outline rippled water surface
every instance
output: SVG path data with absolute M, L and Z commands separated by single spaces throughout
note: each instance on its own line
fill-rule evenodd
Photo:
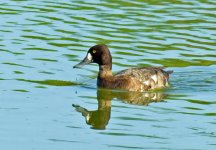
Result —
M 1 149 L 7 150 L 18 149 L 26 150 L 33 149 L 100 149 L 174 149 L 203 150 L 216 148 L 216 98 L 216 0 L 165 0 L 161 1 L 151 0 L 116 1 L 112 0 L 86 0 L 82 1 L 72 0 L 53 1 L 49 0 L 5 0 L 0 2 L 0 136 Z M 89 47 L 99 43 L 103 43 L 109 45 L 113 58 L 113 72 L 131 67 L 140 66 L 166 66 L 175 71 L 170 78 L 171 88 L 162 91 L 142 93 L 100 89 L 96 88 L 97 65 L 92 64 L 81 69 L 73 69 L 72 66 L 79 62 L 85 55 Z

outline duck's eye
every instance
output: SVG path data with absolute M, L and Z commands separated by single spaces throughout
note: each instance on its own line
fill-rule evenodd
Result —
M 91 51 L 94 53 L 96 53 L 96 50 Z

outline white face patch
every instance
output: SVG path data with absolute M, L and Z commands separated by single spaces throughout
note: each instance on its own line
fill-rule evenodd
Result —
M 87 55 L 87 59 L 91 61 L 92 61 L 92 56 L 89 52 Z
M 86 122 L 89 122 L 90 118 L 90 114 L 88 113 L 85 119 L 86 119 Z

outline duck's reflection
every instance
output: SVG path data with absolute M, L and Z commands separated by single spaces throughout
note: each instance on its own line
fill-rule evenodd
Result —
M 123 102 L 138 105 L 148 105 L 149 103 L 156 102 L 161 102 L 167 95 L 163 93 L 148 92 L 144 93 L 138 92 L 115 91 L 106 89 L 98 89 L 97 91 L 98 109 L 92 111 L 82 107 L 78 105 L 73 104 L 72 106 L 75 107 L 76 111 L 81 113 L 85 118 L 87 124 L 91 125 L 93 129 L 105 129 L 106 125 L 107 125 L 111 115 L 111 100 L 116 98 L 117 99 L 123 101 Z

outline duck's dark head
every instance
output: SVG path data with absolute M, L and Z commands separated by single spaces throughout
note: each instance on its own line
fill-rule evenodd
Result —
M 80 68 L 85 65 L 91 63 L 97 63 L 99 66 L 104 65 L 109 66 L 111 70 L 112 66 L 112 58 L 109 50 L 107 46 L 103 44 L 99 44 L 94 46 L 89 49 L 86 56 L 81 62 L 74 66 L 74 68 Z

